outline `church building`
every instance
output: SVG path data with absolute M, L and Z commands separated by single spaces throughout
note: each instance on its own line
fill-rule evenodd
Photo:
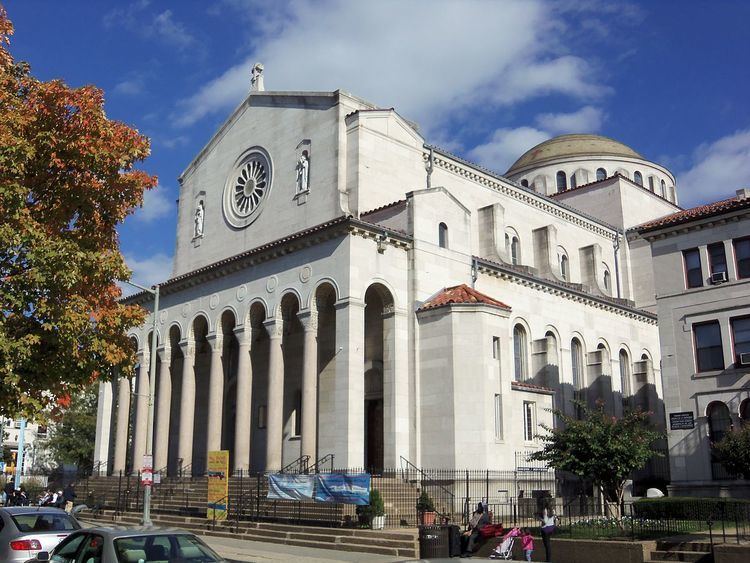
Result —
M 541 424 L 553 425 L 552 407 L 576 413 L 575 400 L 601 405 L 615 416 L 636 405 L 652 412 L 655 423 L 664 426 L 657 318 L 650 244 L 642 238 L 627 240 L 625 230 L 679 210 L 674 177 L 667 169 L 615 140 L 595 135 L 563 135 L 530 149 L 502 176 L 430 144 L 415 125 L 393 109 L 377 107 L 349 93 L 264 91 L 258 65 L 252 90 L 181 174 L 173 274 L 160 285 L 157 349 L 149 349 L 153 318 L 130 333 L 141 367 L 101 384 L 95 459 L 111 472 L 138 470 L 146 447 L 149 388 L 155 386 L 154 469 L 203 474 L 208 450 L 228 449 L 233 470 L 278 470 L 303 458 L 308 464 L 333 456 L 335 468 L 397 468 L 403 459 L 426 469 L 514 469 L 515 453 L 539 449 Z M 153 297 L 144 291 L 126 299 L 153 311 Z M 157 354 L 156 381 L 149 382 L 149 355 Z

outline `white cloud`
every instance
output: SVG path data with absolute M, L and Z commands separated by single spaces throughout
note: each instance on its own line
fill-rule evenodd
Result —
M 120 94 L 129 96 L 141 94 L 144 90 L 144 82 L 142 78 L 138 77 L 132 77 L 134 78 L 127 79 L 120 82 L 115 85 L 112 91 L 116 94 Z
M 603 111 L 599 108 L 590 106 L 586 106 L 575 112 L 571 113 L 552 113 L 542 114 L 536 117 L 536 122 L 538 126 L 551 133 L 556 134 L 579 133 L 595 133 L 600 130 L 604 116 Z
M 549 138 L 550 134 L 544 131 L 531 127 L 524 127 L 515 128 L 503 128 L 496 130 L 489 141 L 472 149 L 468 152 L 469 157 L 489 169 L 504 173 L 511 164 L 527 150 Z
M 143 258 L 139 258 L 131 254 L 125 254 L 125 259 L 127 266 L 133 271 L 132 281 L 146 287 L 150 287 L 157 283 L 161 283 L 170 278 L 172 270 L 172 257 L 162 253 L 158 253 L 151 256 Z M 140 291 L 126 284 L 122 283 L 121 285 L 124 295 L 128 295 Z
M 691 167 L 678 175 L 678 186 L 680 202 L 683 207 L 689 207 L 727 198 L 735 194 L 736 189 L 750 186 L 750 129 L 744 129 L 724 137 L 712 143 L 704 143 L 694 151 Z
M 604 116 L 601 109 L 590 106 L 586 106 L 572 113 L 541 114 L 537 116 L 535 120 L 537 127 L 524 126 L 516 128 L 502 128 L 495 130 L 491 137 L 486 143 L 476 146 L 468 152 L 469 157 L 487 168 L 503 173 L 525 152 L 536 145 L 556 135 L 568 133 L 581 133 L 596 132 L 600 129 Z
M 103 18 L 104 27 L 108 29 L 117 26 L 121 26 L 130 31 L 137 33 L 143 37 L 155 38 L 182 51 L 197 44 L 197 40 L 187 29 L 185 25 L 175 19 L 172 11 L 168 9 L 156 14 L 151 9 L 151 0 L 139 0 L 124 7 L 116 8 L 108 12 Z
M 143 222 L 151 222 L 169 215 L 176 209 L 167 188 L 159 184 L 154 188 L 145 192 L 144 197 L 143 206 L 135 212 L 134 218 Z
M 195 42 L 195 38 L 188 32 L 182 23 L 175 21 L 171 10 L 167 10 L 155 16 L 152 21 L 152 33 L 164 41 L 176 47 L 180 50 L 188 48 Z
M 256 16 L 252 21 L 259 31 L 252 43 L 258 47 L 243 61 L 227 69 L 179 104 L 173 120 L 179 125 L 187 126 L 210 114 L 229 111 L 248 92 L 251 63 L 258 61 L 265 63 L 265 87 L 270 90 L 331 90 L 342 88 L 384 106 L 395 108 L 427 129 L 437 127 L 448 112 L 471 106 L 503 106 L 554 92 L 586 101 L 608 92 L 599 82 L 596 71 L 583 59 L 570 53 L 558 43 L 554 31 L 563 26 L 553 4 L 540 0 L 527 0 L 447 2 L 440 0 L 362 2 L 298 0 L 262 6 L 266 9 L 260 18 L 253 2 L 229 2 Z

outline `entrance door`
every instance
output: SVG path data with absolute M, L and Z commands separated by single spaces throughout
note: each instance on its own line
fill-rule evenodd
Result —
M 373 473 L 382 473 L 384 456 L 383 433 L 383 398 L 365 400 L 365 434 L 366 438 L 365 449 L 365 466 L 367 470 Z

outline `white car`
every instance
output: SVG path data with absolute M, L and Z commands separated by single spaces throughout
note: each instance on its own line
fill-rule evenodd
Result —
M 34 558 L 41 551 L 51 551 L 64 539 L 71 533 L 81 528 L 76 519 L 61 509 L 46 507 L 6 507 L 0 509 L 0 561 L 7 563 L 24 562 Z

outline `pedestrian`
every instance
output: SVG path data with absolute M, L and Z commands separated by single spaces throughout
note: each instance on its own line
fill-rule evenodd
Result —
M 541 530 L 542 540 L 545 548 L 546 562 L 551 562 L 552 558 L 551 543 L 550 537 L 556 531 L 555 516 L 551 508 L 552 507 L 545 507 L 539 518 L 541 522 Z
M 72 482 L 66 486 L 63 492 L 63 500 L 65 504 L 65 511 L 70 514 L 73 508 L 74 500 L 77 496 L 75 492 L 75 486 Z
M 6 506 L 13 506 L 11 504 L 15 491 L 13 480 L 9 479 L 6 483 L 3 489 L 3 492 L 5 496 L 5 500 L 4 502 Z
M 22 484 L 17 492 L 17 497 L 16 506 L 29 506 L 29 500 L 28 495 L 23 485 Z
M 522 548 L 526 561 L 532 561 L 532 555 L 534 548 L 533 538 L 528 528 L 523 528 L 521 531 L 521 538 Z

